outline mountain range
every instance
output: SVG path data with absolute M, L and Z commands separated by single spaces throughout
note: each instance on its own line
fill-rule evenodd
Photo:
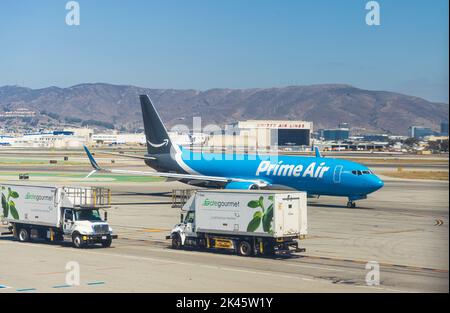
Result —
M 177 124 L 192 125 L 192 117 L 197 116 L 202 117 L 202 125 L 215 124 L 222 125 L 240 120 L 255 119 L 281 119 L 314 121 L 314 129 L 337 127 L 339 123 L 346 122 L 353 128 L 358 128 L 366 132 L 406 135 L 410 125 L 426 126 L 438 130 L 441 121 L 448 120 L 449 108 L 448 104 L 431 102 L 421 98 L 392 92 L 364 90 L 348 85 L 337 84 L 296 86 L 277 88 L 233 89 L 188 90 L 172 89 L 152 89 L 133 86 L 98 83 L 91 83 L 72 86 L 67 88 L 51 87 L 36 89 L 17 86 L 0 86 L 0 112 L 14 111 L 20 108 L 27 108 L 36 112 L 33 123 L 38 125 L 43 121 L 53 120 L 55 124 L 64 122 L 78 124 L 103 126 L 126 130 L 142 130 L 142 120 L 138 95 L 143 94 L 149 95 L 169 128 Z M 4 117 L 0 122 L 0 127 L 8 121 Z

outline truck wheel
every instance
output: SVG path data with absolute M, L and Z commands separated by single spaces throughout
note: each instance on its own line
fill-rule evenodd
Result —
M 241 256 L 250 256 L 253 254 L 252 247 L 250 243 L 244 240 L 242 241 L 240 241 L 238 245 L 238 254 Z
M 28 230 L 25 228 L 21 228 L 19 231 L 18 238 L 20 242 L 25 242 L 29 241 L 30 238 Z
M 181 237 L 178 233 L 174 233 L 176 234 L 173 234 L 172 239 L 172 248 L 175 249 L 180 249 L 182 245 L 182 242 Z
M 109 235 L 108 238 L 101 243 L 104 248 L 107 248 L 111 246 L 112 243 L 112 239 Z
M 72 237 L 72 242 L 74 247 L 77 248 L 82 248 L 84 245 L 82 238 L 83 237 L 79 234 L 74 234 Z

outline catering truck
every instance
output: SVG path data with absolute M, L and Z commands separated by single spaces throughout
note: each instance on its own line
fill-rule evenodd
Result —
M 81 248 L 87 245 L 99 243 L 104 247 L 109 247 L 116 236 L 106 221 L 108 216 L 105 210 L 104 220 L 100 215 L 99 209 L 107 209 L 110 205 L 111 193 L 109 189 L 96 187 L 64 187 L 0 184 L 2 212 L 0 211 L 3 222 L 9 223 L 9 230 L 20 243 L 36 239 L 44 239 L 50 241 L 59 241 L 70 240 L 75 248 Z
M 173 248 L 192 247 L 211 249 L 229 249 L 242 256 L 271 255 L 295 251 L 302 252 L 306 250 L 298 248 L 298 240 L 304 238 L 307 234 L 307 196 L 305 192 L 264 191 L 258 190 L 200 190 L 195 192 L 187 201 L 182 208 L 181 223 L 176 225 L 165 239 L 171 239 Z

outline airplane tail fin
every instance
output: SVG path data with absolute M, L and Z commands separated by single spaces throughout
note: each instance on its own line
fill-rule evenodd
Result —
M 314 146 L 315 156 L 317 158 L 322 158 L 322 156 L 318 147 L 316 146 Z
M 314 152 L 316 158 L 322 158 L 322 156 L 320 150 L 314 143 L 314 141 L 311 146 L 311 151 Z
M 93 169 L 85 178 L 89 178 L 92 175 L 98 172 L 102 171 L 102 169 L 98 164 L 89 150 L 84 144 L 83 147 L 87 155 Z
M 172 143 L 169 137 L 166 129 L 159 115 L 150 99 L 148 95 L 140 95 L 140 100 L 142 111 L 145 133 L 146 137 L 147 147 L 148 154 L 152 155 L 159 154 L 169 154 Z

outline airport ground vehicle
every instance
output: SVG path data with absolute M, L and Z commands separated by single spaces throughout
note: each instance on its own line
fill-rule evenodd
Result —
M 104 247 L 109 247 L 116 236 L 106 221 L 107 217 L 106 210 L 104 219 L 100 217 L 99 209 L 106 209 L 110 204 L 111 193 L 109 189 L 96 187 L 64 187 L 0 184 L 3 220 L 9 223 L 9 228 L 15 238 L 22 242 L 37 239 L 44 239 L 50 241 L 62 241 L 69 239 L 77 249 L 87 245 L 99 243 Z
M 165 239 L 172 239 L 172 248 L 193 247 L 212 249 L 230 249 L 242 256 L 270 255 L 294 251 L 301 252 L 306 250 L 298 248 L 298 240 L 307 235 L 307 194 L 302 192 L 267 191 L 257 190 L 197 190 L 182 207 L 186 214 L 181 214 L 181 223 L 176 225 Z

